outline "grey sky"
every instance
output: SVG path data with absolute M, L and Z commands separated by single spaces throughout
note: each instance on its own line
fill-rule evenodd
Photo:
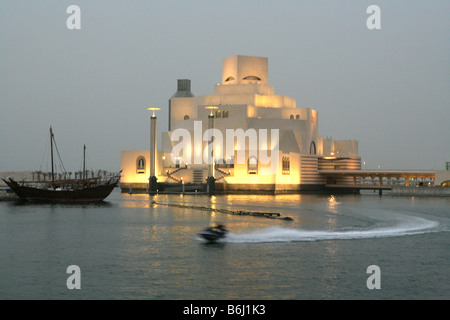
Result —
M 90 165 L 93 169 L 120 170 L 120 150 L 140 150 L 149 148 L 149 113 L 147 107 L 158 106 L 162 109 L 158 114 L 159 132 L 167 130 L 168 100 L 176 90 L 177 79 L 187 78 L 192 80 L 192 90 L 195 95 L 212 94 L 214 84 L 221 82 L 221 59 L 238 54 L 269 57 L 269 85 L 275 88 L 275 92 L 296 98 L 298 107 L 311 107 L 319 111 L 319 134 L 337 139 L 355 139 L 359 141 L 360 154 L 367 168 L 402 169 L 443 169 L 445 161 L 450 161 L 450 18 L 450 1 L 379 1 L 348 0 L 344 1 L 298 1 L 234 0 L 160 1 L 2 0 L 0 4 L 0 171 L 46 169 L 44 150 L 48 139 L 48 128 L 53 127 L 61 156 L 68 171 L 80 170 L 83 144 L 87 145 Z M 81 7 L 81 30 L 69 31 L 66 26 L 67 8 L 71 3 Z M 374 3 L 381 8 L 381 30 L 368 30 L 366 8 Z

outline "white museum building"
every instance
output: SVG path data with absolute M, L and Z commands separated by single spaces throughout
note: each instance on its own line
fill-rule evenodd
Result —
M 322 192 L 328 182 L 326 176 L 320 175 L 320 170 L 361 170 L 361 159 L 358 154 L 358 142 L 354 140 L 333 140 L 319 135 L 319 116 L 317 110 L 309 108 L 297 108 L 295 99 L 288 96 L 275 94 L 275 90 L 268 85 L 268 58 L 238 55 L 222 60 L 222 83 L 214 85 L 214 93 L 196 96 L 190 91 L 190 80 L 184 79 L 178 80 L 177 92 L 169 99 L 169 131 L 163 132 L 161 137 L 156 137 L 156 118 L 159 111 L 151 119 L 150 149 L 121 151 L 121 188 L 123 192 L 156 192 L 176 192 L 181 190 L 185 192 L 206 191 L 208 176 L 213 180 L 215 193 L 286 193 Z M 340 184 L 353 184 L 352 178 L 338 178 Z M 156 149 L 156 140 L 160 139 L 160 149 Z M 150 187 L 152 175 L 157 183 Z M 143 134 L 149 131 L 143 128 Z

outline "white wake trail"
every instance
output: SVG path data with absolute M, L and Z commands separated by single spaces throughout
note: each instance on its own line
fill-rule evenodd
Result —
M 274 242 L 320 241 L 321 240 L 348 240 L 359 239 L 380 238 L 404 236 L 433 232 L 440 223 L 416 217 L 408 217 L 409 219 L 392 226 L 386 227 L 375 227 L 372 229 L 367 229 L 343 231 L 313 230 L 308 230 L 277 227 L 272 227 L 265 229 L 242 234 L 231 233 L 223 240 L 230 243 L 251 243 Z

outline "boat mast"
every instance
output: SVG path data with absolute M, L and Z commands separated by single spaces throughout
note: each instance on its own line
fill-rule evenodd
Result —
M 53 151 L 53 136 L 52 127 L 50 127 L 50 134 L 51 150 L 51 167 L 52 181 L 53 186 L 54 184 L 54 168 Z
M 84 144 L 83 157 L 83 176 L 82 174 L 83 180 L 86 179 L 86 175 L 85 164 L 85 155 L 86 147 Z

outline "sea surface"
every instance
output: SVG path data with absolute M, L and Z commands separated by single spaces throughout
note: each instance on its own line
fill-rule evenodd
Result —
M 121 194 L 117 189 L 101 204 L 78 205 L 56 204 L 34 204 L 15 202 L 0 202 L 0 299 L 132 299 L 171 300 L 212 299 L 230 300 L 237 299 L 276 300 L 319 299 L 450 299 L 450 198 L 399 197 L 374 193 L 330 196 L 318 195 L 228 195 L 211 197 L 202 195 L 160 195 L 154 196 Z M 292 217 L 293 221 L 234 215 L 219 212 L 173 207 L 165 204 L 179 204 L 231 210 L 277 212 L 283 217 Z M 229 238 L 217 243 L 208 243 L 197 237 L 197 232 L 216 223 L 225 224 L 230 232 Z M 78 265 L 80 289 L 69 289 L 67 283 L 72 274 L 68 267 Z M 380 288 L 368 289 L 368 283 L 376 280 Z M 369 266 L 377 266 L 379 272 L 374 273 Z

